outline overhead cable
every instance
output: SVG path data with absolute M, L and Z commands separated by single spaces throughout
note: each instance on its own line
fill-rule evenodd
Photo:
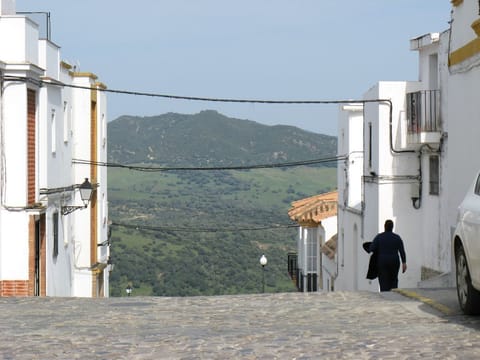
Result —
M 130 229 L 151 231 L 164 232 L 179 232 L 202 233 L 232 232 L 249 231 L 257 231 L 274 230 L 290 228 L 297 228 L 300 226 L 297 224 L 283 224 L 266 226 L 250 227 L 239 227 L 235 228 L 229 227 L 221 228 L 223 227 L 209 228 L 187 227 L 169 227 L 167 226 L 159 227 L 144 225 L 139 225 L 115 222 L 112 222 L 111 226 L 116 226 L 125 228 Z
M 123 168 L 131 170 L 149 172 L 185 171 L 203 171 L 226 170 L 248 170 L 257 169 L 280 168 L 302 166 L 334 162 L 347 159 L 346 155 L 332 157 L 297 161 L 293 162 L 276 163 L 252 165 L 234 166 L 203 167 L 172 167 L 152 166 L 130 165 L 108 162 L 102 162 L 78 159 L 72 159 L 72 164 L 80 164 L 116 168 Z
M 20 81 L 33 83 L 39 86 L 55 86 L 89 90 L 94 90 L 102 92 L 128 95 L 152 97 L 180 100 L 214 102 L 243 103 L 270 104 L 308 104 L 312 105 L 317 104 L 334 104 L 367 103 L 390 102 L 390 99 L 364 99 L 320 100 L 276 100 L 254 99 L 213 98 L 213 97 L 186 96 L 147 92 L 113 89 L 109 89 L 102 86 L 85 86 L 62 83 L 58 81 L 54 81 L 50 79 L 47 81 L 40 79 L 26 77 L 12 76 L 3 76 L 4 81 Z

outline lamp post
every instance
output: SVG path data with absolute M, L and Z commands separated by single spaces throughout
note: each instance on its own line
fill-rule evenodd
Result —
M 267 259 L 263 253 L 259 261 L 262 267 L 262 293 L 266 292 L 265 291 L 265 266 L 267 263 Z
M 93 190 L 93 186 L 92 185 L 86 177 L 85 180 L 82 184 L 78 185 L 75 185 L 75 188 L 78 188 L 80 192 L 80 196 L 82 201 L 84 205 L 82 206 L 63 206 L 61 209 L 62 215 L 66 215 L 71 213 L 76 210 L 81 209 L 87 208 L 91 198 Z
M 85 178 L 84 182 L 79 186 L 80 196 L 85 208 L 87 207 L 89 202 L 90 202 L 92 193 L 93 191 L 93 187 L 91 183 L 89 182 L 88 178 Z

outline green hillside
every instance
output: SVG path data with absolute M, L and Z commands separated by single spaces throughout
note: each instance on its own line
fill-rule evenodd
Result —
M 296 228 L 277 227 L 291 223 L 287 214 L 291 201 L 331 190 L 336 184 L 336 167 L 309 167 L 303 166 L 283 169 L 265 169 L 234 171 L 180 171 L 160 173 L 147 173 L 109 167 L 109 196 L 110 218 L 113 222 L 111 254 L 115 268 L 111 275 L 111 296 L 125 296 L 125 287 L 131 282 L 135 295 L 177 296 L 252 293 L 261 291 L 262 274 L 259 259 L 264 252 L 268 259 L 265 273 L 266 291 L 296 291 L 287 274 L 287 253 L 295 250 Z M 121 153 L 129 154 L 136 153 L 143 146 L 135 142 L 129 145 L 123 142 L 125 138 L 112 135 L 110 128 L 116 122 L 109 124 L 109 143 L 111 149 L 123 149 Z M 176 150 L 170 148 L 171 158 L 164 157 L 164 164 L 179 164 L 174 155 L 186 146 L 179 143 Z M 249 138 L 237 129 L 222 133 L 222 139 Z M 182 162 L 198 165 L 196 154 L 184 153 Z M 211 126 L 218 128 L 223 127 L 218 122 L 213 125 L 208 122 L 203 123 L 205 134 L 211 129 L 212 137 L 218 136 Z M 304 132 L 298 129 L 287 127 L 289 131 L 308 134 L 313 142 L 316 136 L 323 141 L 325 136 Z M 126 159 L 118 153 L 109 159 L 124 163 Z M 137 119 L 137 133 L 142 133 L 143 123 Z M 315 143 L 319 150 L 315 157 L 322 158 L 321 144 Z M 220 162 L 221 149 L 218 154 L 209 158 Z M 232 155 L 224 157 L 233 162 L 236 155 L 232 149 Z M 247 128 L 259 125 L 247 120 Z M 177 128 L 170 133 L 183 134 Z M 292 150 L 286 150 L 285 154 L 296 153 Z M 264 155 L 273 151 L 265 148 Z M 238 161 L 248 162 L 238 156 Z M 310 154 L 302 159 L 313 158 Z M 152 142 L 155 137 L 151 129 Z M 252 157 L 259 155 L 253 151 Z M 336 138 L 330 140 L 335 144 Z M 150 142 L 143 140 L 144 145 Z
M 268 126 L 247 120 L 232 119 L 213 111 L 203 111 L 197 114 L 191 115 L 171 113 L 150 117 L 141 117 L 123 116 L 108 124 L 109 144 L 109 158 L 111 162 L 128 163 L 141 163 L 146 162 L 164 165 L 218 166 L 235 165 L 246 165 L 295 161 L 336 155 L 336 137 L 312 133 L 290 126 Z

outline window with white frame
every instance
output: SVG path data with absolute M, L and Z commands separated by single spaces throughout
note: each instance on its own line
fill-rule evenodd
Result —
M 439 158 L 437 155 L 433 155 L 429 157 L 429 194 L 432 195 L 439 195 Z
M 51 129 L 51 152 L 54 153 L 56 152 L 56 114 L 55 109 L 52 109 L 51 112 L 51 125 L 50 123 Z
M 53 256 L 55 259 L 58 255 L 59 243 L 58 245 L 59 239 L 58 233 L 59 225 L 59 212 L 54 212 L 52 218 L 53 246 Z
M 107 134 L 106 120 L 105 113 L 102 113 L 101 118 L 101 127 L 102 135 L 101 133 L 102 143 L 102 147 L 105 148 L 106 144 L 106 132 Z
M 316 236 L 316 232 L 311 229 L 308 233 L 307 237 L 306 246 L 306 258 L 307 262 L 306 267 L 307 273 L 316 273 L 317 271 L 317 262 L 318 258 L 317 254 L 318 248 L 318 244 Z
M 70 127 L 70 107 L 68 101 L 64 101 L 63 106 L 63 118 L 64 122 L 63 127 L 63 140 L 66 144 L 67 143 L 69 139 Z

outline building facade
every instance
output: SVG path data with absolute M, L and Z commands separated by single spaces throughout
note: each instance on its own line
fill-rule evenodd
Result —
M 27 16 L 16 13 L 15 0 L 0 0 L 0 156 L 1 203 L 0 214 L 0 296 L 108 296 L 109 255 L 107 185 L 106 171 L 95 166 L 94 162 L 106 160 L 106 95 L 101 91 L 104 87 L 93 74 L 76 72 L 69 64 L 61 61 L 59 47 L 48 38 L 41 38 L 39 26 Z M 80 186 L 86 178 L 92 186 L 92 196 L 86 208 L 80 197 Z
M 337 228 L 337 203 L 338 195 L 336 191 L 310 197 L 293 202 L 288 214 L 291 219 L 299 224 L 297 239 L 297 253 L 289 253 L 288 262 L 289 274 L 294 281 L 298 290 L 304 292 L 312 292 L 331 289 L 336 277 L 335 269 L 330 265 L 335 256 L 335 245 L 334 245 Z
M 451 248 L 452 233 L 455 227 L 457 209 L 480 166 L 480 161 L 475 155 L 479 149 L 478 134 L 480 130 L 480 103 L 474 99 L 480 87 L 480 2 L 472 0 L 452 0 L 452 17 L 449 28 L 441 33 L 430 33 L 411 40 L 410 49 L 418 52 L 419 66 L 419 81 L 379 82 L 365 93 L 362 100 L 340 108 L 338 154 L 347 156 L 347 160 L 338 166 L 339 204 L 338 250 L 340 261 L 337 289 L 378 291 L 377 282 L 368 281 L 365 277 L 368 266 L 368 256 L 361 247 L 363 242 L 372 240 L 376 233 L 383 231 L 383 223 L 388 217 L 395 221 L 395 231 L 403 237 L 407 253 L 408 272 L 400 276 L 399 286 L 406 287 L 452 285 L 453 258 Z

